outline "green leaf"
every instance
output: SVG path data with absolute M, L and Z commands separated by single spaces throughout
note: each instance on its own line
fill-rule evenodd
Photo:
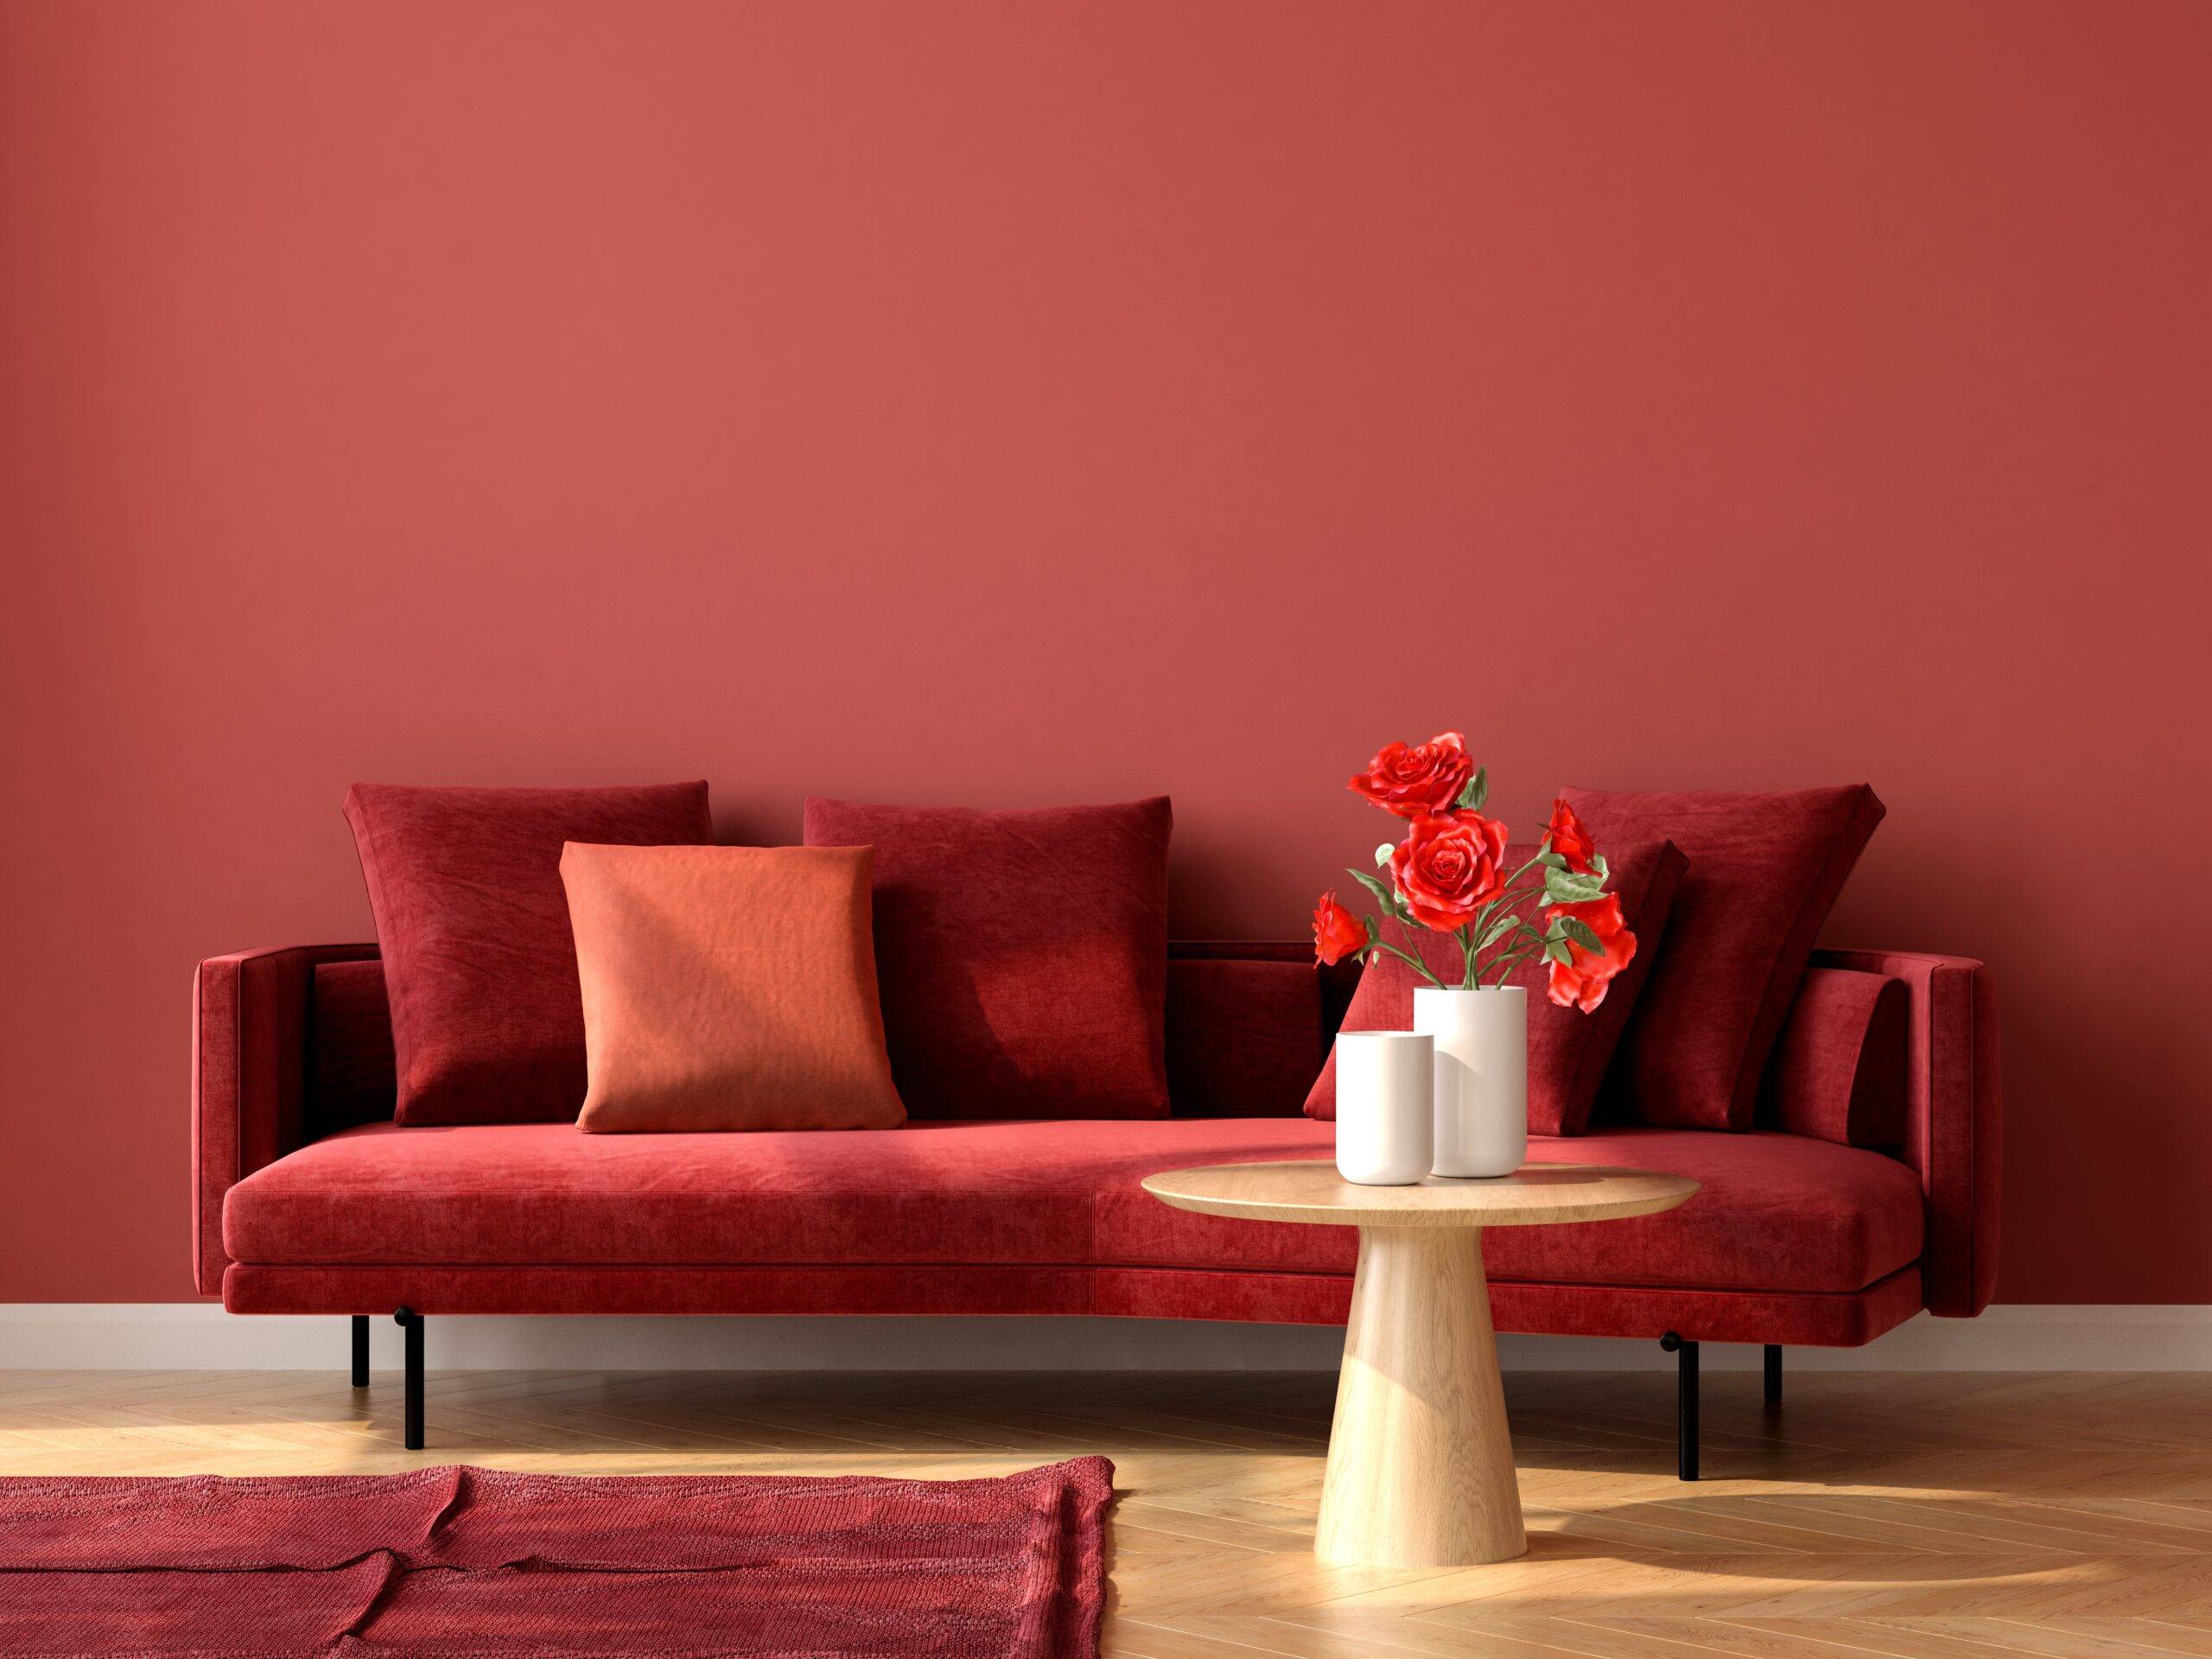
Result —
M 1375 855 L 1375 863 L 1378 868 L 1387 867 L 1389 863 L 1395 849 L 1394 843 L 1383 842 L 1376 848 Z
M 1562 965 L 1571 966 L 1573 958 L 1570 948 L 1563 942 L 1554 942 L 1547 946 L 1545 955 Z
M 1568 867 L 1567 861 L 1563 855 L 1548 851 L 1537 854 L 1536 861 L 1548 868 L 1556 870 L 1566 870 Z
M 1523 925 L 1517 916 L 1509 914 L 1494 922 L 1478 944 L 1477 950 L 1487 949 L 1515 930 Z
M 1545 896 L 1547 904 L 1568 904 L 1591 901 L 1603 896 L 1604 880 L 1598 875 L 1557 869 L 1547 869 Z
M 1389 887 L 1372 874 L 1355 869 L 1348 869 L 1348 873 L 1380 903 L 1385 918 L 1394 917 L 1398 914 L 1394 894 Z
M 1609 879 L 1610 871 L 1607 861 L 1602 854 L 1593 852 L 1591 856 L 1592 872 L 1602 880 Z
M 1455 804 L 1457 810 L 1478 812 L 1486 802 L 1489 792 L 1486 767 L 1480 767 L 1460 793 Z
M 1575 918 L 1560 918 L 1564 936 L 1584 950 L 1593 955 L 1603 956 L 1605 948 L 1599 938 L 1586 924 Z

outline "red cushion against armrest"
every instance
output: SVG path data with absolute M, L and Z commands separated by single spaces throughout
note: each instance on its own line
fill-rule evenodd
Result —
M 1895 1147 L 1905 1141 L 1909 995 L 1904 982 L 1887 976 L 1816 967 L 1807 971 L 1780 1037 L 1763 1087 L 1761 1122 L 1793 1133 L 1861 1147 Z

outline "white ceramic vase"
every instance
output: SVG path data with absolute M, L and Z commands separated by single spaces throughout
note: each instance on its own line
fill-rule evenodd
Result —
M 1428 1036 L 1402 1032 L 1341 1032 L 1336 1040 L 1336 1162 L 1340 1174 L 1350 1183 L 1371 1185 L 1416 1185 L 1430 1173 L 1433 1160 L 1434 1044 Z
M 1414 1030 L 1433 1039 L 1434 1173 L 1441 1177 L 1496 1177 L 1511 1173 L 1525 1160 L 1527 1150 L 1527 1015 L 1525 990 L 1516 986 L 1473 989 L 1417 988 L 1414 992 Z

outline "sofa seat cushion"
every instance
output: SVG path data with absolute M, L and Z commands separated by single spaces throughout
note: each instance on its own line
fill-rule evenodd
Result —
M 270 1264 L 704 1265 L 944 1263 L 1090 1264 L 1094 1194 L 1135 1185 L 1144 1173 L 1196 1163 L 1330 1155 L 1329 1126 L 1286 1119 L 1074 1121 L 911 1121 L 899 1129 L 590 1135 L 568 1125 L 488 1125 L 411 1129 L 382 1122 L 307 1145 L 232 1187 L 225 1207 L 225 1243 L 234 1261 Z
M 1348 1273 L 1356 1254 L 1352 1229 L 1229 1220 L 1170 1209 L 1140 1189 L 1143 1174 L 1187 1165 L 1331 1156 L 1333 1126 L 1296 1117 L 1118 1121 L 915 1121 L 896 1130 L 594 1136 L 561 1125 L 364 1126 L 314 1143 L 252 1174 L 231 1190 L 225 1208 L 225 1246 L 236 1262 L 262 1265 L 657 1266 L 983 1264 L 1150 1266 L 1268 1271 Z M 1492 1277 L 1565 1283 L 1814 1292 L 1856 1291 L 1919 1256 L 1921 1192 L 1912 1170 L 1880 1154 L 1788 1135 L 1630 1129 L 1532 1143 L 1532 1159 L 1662 1169 L 1692 1175 L 1704 1188 L 1675 1211 L 1625 1221 L 1494 1230 L 1484 1243 Z
M 1651 1216 L 1596 1223 L 1494 1228 L 1484 1236 L 1484 1267 L 1491 1280 L 1581 1285 L 1805 1293 L 1857 1292 L 1920 1257 L 1924 1203 L 1916 1172 L 1886 1155 L 1791 1135 L 1622 1128 L 1566 1138 L 1531 1137 L 1531 1161 L 1614 1166 L 1679 1173 L 1700 1181 L 1701 1190 L 1676 1209 Z M 1351 1270 L 1357 1252 L 1352 1230 L 1321 1225 L 1258 1223 L 1172 1210 L 1141 1192 L 1106 1192 L 1099 1198 L 1099 1259 L 1129 1264 L 1306 1272 Z M 1331 1155 L 1325 1138 L 1306 1156 Z

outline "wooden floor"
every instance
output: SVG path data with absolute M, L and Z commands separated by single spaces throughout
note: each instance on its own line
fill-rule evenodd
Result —
M 344 1327 L 333 1320 L 333 1371 L 323 1373 L 0 1373 L 0 1474 L 385 1471 L 447 1461 L 553 1471 L 877 1472 L 945 1477 L 1008 1471 L 1074 1454 L 1103 1452 L 1118 1466 L 1108 1653 L 1139 1659 L 1397 1659 L 1397 1656 L 2212 1656 L 2212 1378 L 2187 1375 L 1792 1375 L 1783 1408 L 1764 1408 L 1756 1374 L 1707 1374 L 1704 1483 L 1686 1487 L 1672 1475 L 1672 1373 L 1510 1376 L 1508 1386 L 1532 1548 L 1522 1561 L 1476 1570 L 1326 1569 L 1309 1555 L 1332 1378 L 1310 1376 L 1037 1376 L 453 1372 L 430 1379 L 429 1452 L 399 1451 L 396 1374 L 357 1394 L 344 1377 Z

